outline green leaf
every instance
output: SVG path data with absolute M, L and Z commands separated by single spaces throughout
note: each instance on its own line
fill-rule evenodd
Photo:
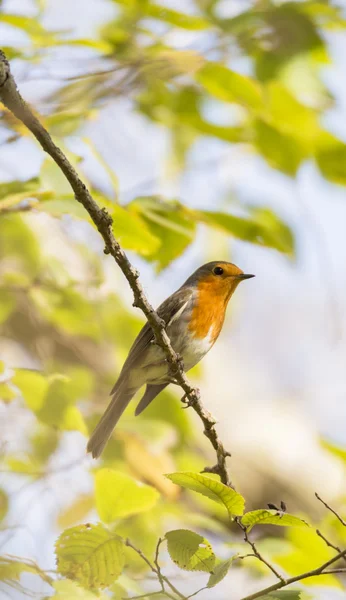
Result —
M 165 268 L 175 259 L 182 254 L 194 239 L 196 228 L 195 222 L 190 218 L 189 214 L 179 202 L 174 201 L 170 202 L 166 202 L 157 197 L 141 197 L 132 202 L 128 208 L 139 213 L 153 235 L 160 240 L 161 244 L 158 250 L 147 254 L 148 260 L 155 262 L 158 270 Z
M 41 168 L 40 177 L 44 188 L 54 192 L 56 197 L 60 199 L 69 198 L 73 199 L 74 195 L 73 191 L 68 181 L 63 173 L 56 163 L 50 158 L 47 158 L 43 163 Z M 76 200 L 74 201 L 78 204 Z
M 56 592 L 52 599 L 57 600 L 109 600 L 109 596 L 97 594 L 97 596 L 92 592 L 82 587 L 76 582 L 69 579 L 54 581 L 52 585 Z
M 223 65 L 216 63 L 208 63 L 198 71 L 196 78 L 205 88 L 211 94 L 221 100 L 228 102 L 238 103 L 252 109 L 257 109 L 261 107 L 262 103 L 262 95 L 260 86 L 256 81 L 244 75 L 238 73 L 229 69 Z
M 147 257 L 158 251 L 161 246 L 161 241 L 142 218 L 128 207 L 126 209 L 118 205 L 114 204 L 109 211 L 113 219 L 113 229 L 116 237 L 124 248 L 135 251 Z
M 124 544 L 120 537 L 113 534 L 100 524 L 87 524 L 67 529 L 60 535 L 56 543 L 55 548 L 58 573 L 70 579 L 78 581 L 82 585 L 91 589 L 97 589 L 110 586 L 120 575 L 123 569 L 125 561 Z
M 203 30 L 209 27 L 209 22 L 202 17 L 179 12 L 173 9 L 158 4 L 150 3 L 145 3 L 144 5 L 145 13 L 150 17 L 158 19 L 177 27 L 189 30 Z
M 4 183 L 0 183 L 0 201 L 9 197 L 15 196 L 15 197 L 24 195 L 25 196 L 30 197 L 30 192 L 37 192 L 40 188 L 40 180 L 37 178 L 32 178 L 25 181 L 13 181 Z M 2 205 L 1 201 L 0 206 Z M 33 193 L 33 197 L 35 194 Z
M 174 563 L 178 565 L 182 569 L 189 571 L 202 571 L 210 573 L 213 569 L 215 562 L 215 556 L 211 546 L 207 540 L 201 536 L 191 531 L 182 529 L 171 531 L 165 534 L 169 554 Z
M 44 403 L 45 396 L 49 385 L 47 380 L 40 371 L 25 369 L 17 369 L 12 379 L 13 384 L 17 386 L 20 390 L 23 398 L 28 408 L 35 412 L 41 409 Z
M 44 571 L 40 569 L 36 563 L 28 559 L 19 559 L 16 557 L 4 555 L 0 557 L 0 580 L 11 586 L 15 582 L 19 581 L 23 573 L 29 573 L 37 575 L 41 577 L 41 579 L 47 583 L 51 584 L 52 580 Z
M 205 475 L 199 473 L 189 472 L 179 472 L 165 475 L 174 483 L 190 490 L 197 492 L 222 505 L 227 509 L 230 519 L 231 519 L 235 516 L 240 516 L 243 514 L 245 501 L 243 497 L 231 488 L 226 486 L 220 482 Z
M 82 205 L 73 199 L 54 199 L 41 202 L 35 206 L 35 209 L 46 213 L 51 215 L 55 217 L 60 217 L 64 214 L 68 214 L 79 219 L 88 220 L 89 218 L 88 214 Z
M 37 274 L 40 264 L 40 250 L 39 245 L 35 236 L 31 230 L 24 222 L 21 216 L 14 214 L 2 216 L 0 220 L 0 257 L 5 256 L 7 261 L 9 257 L 15 257 L 17 268 L 21 267 L 27 276 L 33 277 Z
M 195 211 L 196 218 L 204 222 L 210 226 L 223 230 L 225 233 L 230 234 L 239 239 L 263 246 L 274 248 L 289 255 L 294 254 L 294 240 L 293 235 L 289 227 L 276 215 L 270 209 L 262 208 L 257 208 L 252 210 L 250 217 L 240 217 L 226 213 L 207 211 Z
M 320 128 L 318 120 L 318 114 L 316 110 L 306 106 L 301 103 L 290 93 L 286 87 L 279 82 L 275 81 L 270 83 L 267 88 L 266 103 L 266 111 L 271 124 L 284 134 L 288 134 L 299 139 L 303 144 L 307 145 L 307 149 L 311 152 L 315 141 L 320 132 Z
M 45 317 L 48 322 L 53 324 L 57 329 L 69 334 L 79 335 L 97 340 L 101 337 L 100 325 L 95 317 L 95 308 L 93 302 L 87 299 L 84 294 L 76 290 L 70 283 L 64 287 L 46 286 L 30 288 L 29 296 L 39 311 L 41 315 Z
M 36 429 L 30 439 L 32 450 L 31 457 L 32 455 L 33 460 L 42 465 L 46 465 L 47 461 L 52 455 L 58 447 L 59 439 L 59 434 L 57 431 L 53 431 L 50 427 L 43 426 Z
M 85 423 L 80 411 L 77 407 L 71 404 L 78 399 L 78 388 L 75 387 L 73 380 L 59 374 L 52 375 L 48 378 L 44 377 L 40 372 L 32 370 L 22 369 L 18 369 L 12 379 L 14 385 L 18 386 L 26 404 L 36 415 L 45 424 L 65 430 L 76 430 L 86 434 L 87 430 Z
M 87 428 L 81 413 L 79 409 L 71 404 L 75 399 L 71 393 L 73 388 L 70 384 L 70 379 L 62 375 L 57 374 L 49 377 L 49 386 L 46 393 L 43 404 L 40 409 L 36 411 L 36 415 L 42 422 L 52 426 L 57 427 L 62 430 L 66 430 L 79 431 L 84 434 L 87 434 Z
M 98 513 L 102 521 L 106 523 L 112 523 L 117 519 L 149 510 L 156 504 L 160 496 L 156 489 L 147 485 L 141 484 L 134 479 L 127 475 L 107 468 L 96 471 L 95 478 L 95 500 Z
M 21 29 L 36 41 L 43 40 L 47 42 L 50 38 L 52 44 L 55 39 L 52 33 L 45 30 L 36 18 L 32 18 L 14 14 L 0 12 L 0 21 L 4 22 L 14 27 Z
M 284 134 L 274 127 L 262 120 L 257 119 L 255 123 L 255 145 L 260 153 L 267 161 L 270 166 L 281 171 L 290 176 L 295 176 L 299 167 L 305 156 L 305 149 L 298 139 L 288 134 Z
M 321 446 L 331 453 L 332 454 L 340 459 L 345 463 L 346 463 L 346 448 L 343 446 L 339 446 L 326 439 L 321 439 Z
M 282 513 L 278 514 L 278 511 L 269 509 L 261 509 L 245 513 L 242 518 L 242 522 L 246 527 L 249 532 L 255 525 L 262 524 L 269 524 L 281 526 L 293 526 L 297 527 L 308 526 L 308 524 L 303 520 L 293 515 L 286 513 Z
M 214 566 L 213 571 L 210 576 L 207 585 L 208 588 L 211 588 L 215 586 L 225 578 L 232 563 L 233 558 L 231 558 L 220 562 Z
M 315 158 L 319 168 L 324 177 L 335 184 L 346 185 L 346 144 L 328 134 L 322 136 L 322 140 L 318 146 Z

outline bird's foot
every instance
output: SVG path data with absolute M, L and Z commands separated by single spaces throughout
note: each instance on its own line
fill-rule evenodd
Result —
M 200 397 L 200 390 L 197 388 L 195 388 L 194 393 L 190 396 L 186 392 L 184 395 L 181 399 L 181 402 L 185 405 L 181 408 L 186 409 L 195 405 L 196 401 L 198 401 Z

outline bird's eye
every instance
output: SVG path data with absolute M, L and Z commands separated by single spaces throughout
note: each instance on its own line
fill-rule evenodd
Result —
M 214 268 L 213 273 L 216 275 L 222 275 L 224 273 L 224 269 L 218 266 Z

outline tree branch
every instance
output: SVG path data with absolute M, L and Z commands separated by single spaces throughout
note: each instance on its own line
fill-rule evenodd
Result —
M 346 523 L 338 513 L 329 505 L 321 498 L 317 492 L 315 492 L 315 496 L 329 511 L 333 513 L 340 522 L 342 525 L 346 527 Z
M 246 527 L 243 525 L 239 519 L 237 519 L 237 523 L 244 532 L 244 538 L 245 542 L 249 544 L 253 551 L 253 555 L 260 561 L 267 566 L 267 567 L 280 581 L 284 585 L 286 585 L 286 581 L 279 573 L 272 564 L 267 561 L 261 554 L 258 550 L 254 542 L 249 538 Z
M 139 281 L 139 273 L 132 265 L 113 234 L 112 227 L 112 218 L 105 209 L 99 207 L 74 168 L 62 151 L 54 143 L 50 135 L 20 95 L 10 69 L 10 65 L 4 52 L 0 49 L 0 100 L 19 120 L 25 124 L 39 142 L 44 151 L 48 153 L 59 167 L 72 187 L 76 200 L 83 205 L 104 240 L 105 246 L 104 253 L 112 255 L 125 276 L 133 292 L 134 298 L 134 306 L 140 308 L 146 317 L 154 333 L 156 343 L 164 351 L 169 367 L 170 373 L 177 383 L 183 390 L 189 406 L 192 406 L 203 422 L 204 426 L 204 432 L 210 441 L 217 454 L 217 468 L 222 482 L 226 485 L 233 487 L 227 471 L 226 459 L 229 454 L 225 449 L 215 429 L 215 421 L 209 412 L 205 410 L 200 400 L 199 391 L 191 385 L 183 370 L 180 358 L 173 348 L 165 329 L 165 323 L 156 313 L 146 297 Z
M 344 568 L 336 569 L 328 569 L 328 567 L 346 556 L 346 550 L 343 550 L 319 567 L 310 571 L 304 573 L 290 578 L 283 582 L 279 582 L 259 591 L 244 597 L 240 600 L 254 600 L 270 593 L 288 586 L 292 584 L 306 579 L 315 576 L 331 574 L 342 573 L 346 572 Z

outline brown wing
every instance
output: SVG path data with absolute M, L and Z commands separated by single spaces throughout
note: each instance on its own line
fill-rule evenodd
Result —
M 116 383 L 111 392 L 113 394 L 120 381 L 127 375 L 128 371 L 134 367 L 137 361 L 141 359 L 143 353 L 148 347 L 151 342 L 154 338 L 153 330 L 147 321 L 135 340 L 129 352 L 129 354 L 124 364 L 120 375 Z M 193 292 L 192 288 L 181 288 L 164 301 L 157 310 L 157 314 L 165 321 L 167 327 L 174 317 L 184 306 L 188 302 L 192 296 Z

